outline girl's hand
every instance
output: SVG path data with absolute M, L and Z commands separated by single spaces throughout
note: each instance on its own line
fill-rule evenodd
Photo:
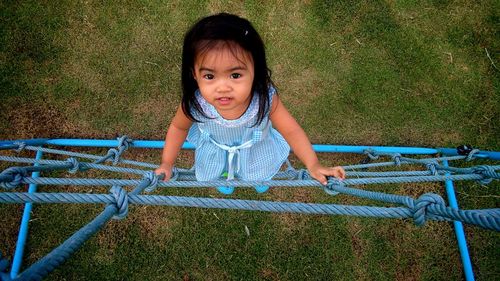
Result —
M 171 177 L 172 171 L 172 167 L 168 165 L 159 165 L 161 166 L 154 171 L 156 175 L 159 175 L 164 174 L 164 178 L 163 179 L 164 181 L 168 181 Z
M 330 167 L 324 167 L 318 163 L 310 168 L 308 168 L 310 174 L 314 179 L 318 180 L 321 184 L 326 185 L 327 183 L 327 176 L 331 176 L 335 177 L 340 180 L 344 180 L 346 176 L 345 170 L 341 167 L 340 166 Z

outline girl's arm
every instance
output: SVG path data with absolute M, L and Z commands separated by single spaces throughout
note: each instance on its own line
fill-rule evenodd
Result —
M 312 177 L 325 185 L 327 184 L 326 176 L 333 176 L 341 179 L 345 179 L 345 172 L 343 168 L 339 166 L 335 167 L 323 167 L 320 163 L 305 132 L 287 110 L 280 100 L 278 96 L 274 95 L 271 107 L 270 119 L 274 128 L 278 130 L 283 136 L 299 159 L 303 162 Z
M 186 116 L 182 110 L 181 106 L 179 106 L 175 115 L 168 129 L 165 139 L 165 145 L 164 145 L 160 167 L 155 170 L 155 174 L 165 174 L 165 180 L 169 180 L 171 176 L 172 170 L 173 167 L 178 154 L 187 136 L 188 131 L 192 124 L 192 121 L 188 118 Z

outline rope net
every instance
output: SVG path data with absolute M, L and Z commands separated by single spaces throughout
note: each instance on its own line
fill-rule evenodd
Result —
M 153 172 L 157 165 L 143 162 L 122 159 L 122 154 L 132 145 L 132 140 L 124 136 L 118 139 L 118 147 L 110 149 L 102 156 L 29 145 L 23 142 L 0 146 L 0 151 L 14 150 L 18 153 L 24 150 L 35 151 L 40 153 L 61 155 L 69 158 L 65 160 L 33 159 L 0 154 L 0 161 L 29 164 L 34 166 L 15 166 L 7 168 L 0 173 L 0 185 L 6 192 L 0 192 L 0 203 L 38 203 L 105 204 L 105 210 L 88 224 L 74 234 L 62 244 L 18 275 L 7 272 L 9 261 L 0 258 L 0 280 L 41 280 L 69 257 L 89 238 L 99 230 L 111 219 L 121 219 L 126 218 L 130 204 L 262 211 L 267 212 L 336 215 L 344 215 L 364 217 L 411 219 L 419 226 L 424 225 L 427 220 L 446 221 L 459 221 L 495 231 L 500 231 L 500 209 L 464 210 L 447 206 L 444 199 L 437 193 L 425 193 L 416 198 L 367 190 L 366 186 L 376 184 L 389 184 L 461 181 L 477 181 L 484 185 L 500 178 L 500 165 L 484 165 L 461 168 L 448 166 L 448 161 L 460 160 L 471 161 L 478 155 L 479 150 L 468 149 L 464 155 L 417 159 L 405 157 L 398 153 L 382 153 L 372 150 L 365 150 L 366 158 L 359 164 L 343 166 L 348 177 L 342 181 L 330 177 L 326 186 L 312 179 L 306 170 L 293 168 L 287 160 L 287 169 L 280 172 L 270 181 L 251 181 L 227 180 L 222 177 L 218 180 L 202 182 L 197 181 L 193 169 L 174 168 L 171 180 L 165 181 Z M 159 188 L 213 188 L 222 186 L 234 188 L 267 187 L 312 188 L 320 188 L 330 195 L 344 194 L 391 204 L 391 207 L 366 206 L 231 199 L 143 194 L 153 192 Z M 110 186 L 109 194 L 45 192 L 18 192 L 26 184 L 47 185 Z M 84 175 L 87 170 L 99 170 L 123 174 L 136 175 L 137 179 L 109 178 L 59 178 L 42 176 L 38 174 L 60 170 Z M 404 165 L 416 165 L 423 168 L 417 171 L 399 170 L 388 170 L 388 168 L 400 168 Z M 132 192 L 127 192 L 123 187 L 133 187 Z M 380 159 L 390 159 L 385 162 L 372 162 Z M 374 169 L 385 169 L 382 171 L 371 171 Z M 354 186 L 364 185 L 362 189 Z M 118 166 L 124 164 L 129 167 Z

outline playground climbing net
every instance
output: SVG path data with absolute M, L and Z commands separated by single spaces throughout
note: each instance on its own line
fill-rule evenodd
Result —
M 419 159 L 406 157 L 396 152 L 383 152 L 367 148 L 362 151 L 367 157 L 362 163 L 343 167 L 347 173 L 347 178 L 343 182 L 331 177 L 325 187 L 312 179 L 306 170 L 295 170 L 288 161 L 287 169 L 278 173 L 271 181 L 247 181 L 218 179 L 214 181 L 196 182 L 194 170 L 174 168 L 172 178 L 166 182 L 152 172 L 158 165 L 122 159 L 123 153 L 131 146 L 135 146 L 133 141 L 125 136 L 118 138 L 118 148 L 112 148 L 103 156 L 46 148 L 47 140 L 33 140 L 17 142 L 0 142 L 0 150 L 37 151 L 37 158 L 25 158 L 6 155 L 0 155 L 0 161 L 31 164 L 35 165 L 9 167 L 0 173 L 0 185 L 4 190 L 0 195 L 0 203 L 99 203 L 107 205 L 103 212 L 50 253 L 19 274 L 19 264 L 14 263 L 8 273 L 10 263 L 0 257 L 0 280 L 41 280 L 72 255 L 83 243 L 100 229 L 111 219 L 122 219 L 127 216 L 129 204 L 208 208 L 216 208 L 309 214 L 343 215 L 385 218 L 411 218 L 419 226 L 424 224 L 427 220 L 448 221 L 458 221 L 496 231 L 500 231 L 500 209 L 463 210 L 447 205 L 442 197 L 435 193 L 426 193 L 415 199 L 408 196 L 382 193 L 353 187 L 359 185 L 425 182 L 478 181 L 484 185 L 500 178 L 500 165 L 485 165 L 460 168 L 448 166 L 448 161 L 457 160 L 469 161 L 476 158 L 496 158 L 498 152 L 492 152 L 495 157 L 489 157 L 488 152 L 461 147 L 455 155 Z M 383 202 L 398 206 L 392 207 L 359 206 L 332 204 L 324 204 L 193 197 L 157 195 L 144 195 L 143 192 L 152 192 L 158 188 L 196 188 L 226 186 L 237 187 L 267 186 L 272 187 L 312 187 L 321 188 L 330 195 L 344 194 Z M 120 173 L 137 174 L 139 179 L 57 178 L 40 176 L 41 172 L 65 170 L 71 173 L 83 172 L 91 169 L 95 169 Z M 50 193 L 34 192 L 37 185 L 111 186 L 110 194 L 72 193 Z M 425 168 L 417 171 L 401 171 L 397 170 L 367 171 L 383 167 L 398 167 L 407 164 L 418 165 Z M 67 156 L 66 161 L 58 160 L 40 159 L 42 154 L 55 154 Z M 31 189 L 27 192 L 14 192 L 29 183 Z M 126 192 L 123 186 L 134 186 L 132 192 Z M 373 162 L 384 158 L 389 160 L 385 162 Z M 127 167 L 117 165 L 124 163 Z M 105 165 L 111 161 L 112 165 Z

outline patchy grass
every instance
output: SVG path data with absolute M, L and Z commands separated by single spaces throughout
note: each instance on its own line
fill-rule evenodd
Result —
M 499 77 L 500 53 L 498 1 L 309 1 L 167 1 L 105 3 L 94 1 L 52 3 L 45 1 L 0 4 L 0 140 L 42 137 L 67 138 L 111 138 L 124 133 L 135 139 L 162 139 L 180 100 L 180 70 L 182 37 L 187 28 L 201 16 L 222 11 L 237 13 L 250 19 L 266 42 L 268 61 L 282 99 L 315 143 L 427 146 L 455 146 L 466 143 L 486 149 L 500 150 Z M 200 209 L 133 206 L 126 220 L 111 222 L 49 278 L 56 280 L 82 280 L 90 278 L 101 280 L 137 279 L 160 280 L 180 279 L 187 280 L 293 280 L 300 279 L 395 280 L 464 279 L 451 227 L 446 223 L 429 223 L 419 229 L 409 221 Z M 31 264 L 58 245 L 102 210 L 102 206 L 60 205 L 35 205 L 24 264 Z M 499 233 L 466 226 L 466 231 L 477 280 L 493 280 L 500 276 L 498 265 Z M 250 191 L 238 190 L 233 198 L 367 205 L 379 204 L 345 196 L 330 197 L 318 190 L 273 189 L 262 196 Z M 457 190 L 460 203 L 466 209 L 498 207 L 498 182 L 485 186 L 473 183 L 458 183 Z M 3 225 L 0 229 L 0 251 L 12 258 L 21 210 L 20 205 L 0 205 Z M 426 192 L 443 190 L 440 184 L 406 184 L 397 186 L 368 186 L 373 190 L 417 197 Z M 357 163 L 362 156 L 322 154 L 321 161 L 329 165 Z M 216 191 L 162 190 L 161 194 L 220 197 Z M 158 163 L 159 151 L 138 150 L 127 157 Z M 60 189 L 69 192 L 107 192 L 107 187 L 84 188 L 71 186 Z M 179 165 L 186 167 L 192 162 L 191 152 L 179 155 Z M 112 177 L 109 173 L 88 172 L 89 177 Z M 89 153 L 104 153 L 103 149 L 88 149 Z M 41 187 L 40 190 L 55 191 L 53 187 Z M 295 166 L 302 166 L 292 157 Z

